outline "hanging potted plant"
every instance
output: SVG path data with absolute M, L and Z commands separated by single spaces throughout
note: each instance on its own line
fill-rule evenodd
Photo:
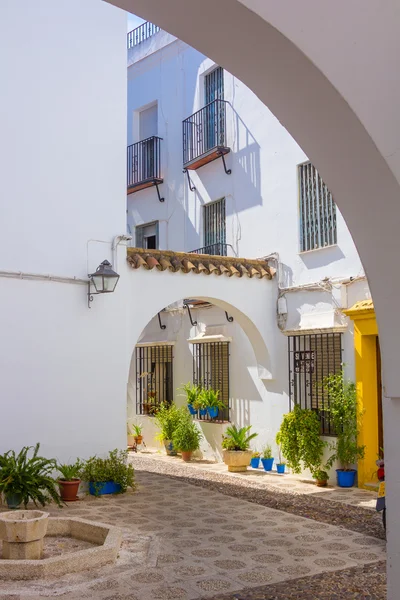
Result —
M 284 460 L 282 460 L 282 452 L 279 440 L 280 439 L 279 432 L 278 432 L 276 436 L 276 440 L 278 451 L 279 461 L 276 465 L 277 471 L 277 473 L 281 474 L 285 474 L 285 470 L 286 464 Z
M 233 472 L 239 472 L 246 471 L 250 463 L 253 451 L 249 450 L 250 441 L 258 435 L 257 433 L 249 434 L 251 426 L 243 427 L 239 429 L 234 425 L 227 428 L 222 440 L 223 456 L 223 460 L 228 467 L 228 471 Z
M 134 470 L 132 465 L 127 463 L 128 452 L 115 450 L 109 452 L 107 458 L 101 458 L 97 456 L 90 457 L 84 464 L 82 469 L 81 476 L 83 480 L 89 483 L 89 490 L 90 494 L 95 496 L 112 494 L 119 494 L 127 491 L 128 487 L 135 489 Z
M 58 464 L 57 468 L 61 476 L 57 482 L 60 489 L 61 499 L 66 502 L 69 502 L 78 500 L 77 494 L 81 481 L 80 477 L 84 463 L 78 458 L 74 464 Z
M 293 473 L 300 474 L 303 469 L 309 469 L 312 473 L 320 468 L 324 449 L 328 444 L 320 438 L 320 421 L 316 412 L 310 409 L 302 409 L 299 405 L 295 405 L 292 411 L 284 415 L 277 437 L 279 443 L 280 449 Z
M 224 410 L 225 406 L 223 401 L 219 399 L 220 390 L 209 389 L 204 391 L 206 392 L 207 411 L 211 419 L 217 418 L 220 410 Z
M 182 458 L 185 462 L 189 462 L 191 459 L 192 453 L 200 447 L 200 442 L 203 436 L 196 422 L 190 418 L 190 414 L 186 413 L 182 417 L 174 431 L 172 439 L 174 448 L 175 448 L 181 452 Z
M 158 440 L 163 443 L 166 450 L 167 455 L 172 456 L 176 456 L 177 452 L 173 444 L 173 434 L 183 416 L 187 414 L 184 408 L 179 409 L 174 403 L 170 404 L 162 403 L 155 415 L 155 420 L 159 430 L 157 437 Z
M 146 415 L 153 415 L 156 409 L 156 392 L 154 391 L 148 391 L 147 396 L 147 398 L 145 402 L 143 402 L 143 413 Z
M 9 509 L 17 509 L 22 503 L 26 508 L 29 501 L 44 506 L 52 501 L 61 507 L 62 505 L 55 481 L 53 477 L 53 472 L 57 466 L 55 460 L 42 457 L 38 455 L 40 445 L 39 443 L 34 447 L 26 446 L 17 454 L 11 450 L 0 456 L 0 493 L 4 494 L 5 500 Z M 30 451 L 33 451 L 31 456 L 29 456 Z
M 260 460 L 260 456 L 261 456 L 260 452 L 256 451 L 253 451 L 251 457 L 250 466 L 253 468 L 257 469 L 259 468 Z
M 195 409 L 199 411 L 200 416 L 206 416 L 207 414 L 208 398 L 208 390 L 202 389 L 198 395 L 193 405 Z
M 198 397 L 202 389 L 198 386 L 189 382 L 180 388 L 184 391 L 187 399 L 187 406 L 190 414 L 194 416 L 197 415 L 197 408 L 195 408 L 195 404 Z
M 272 450 L 271 445 L 267 444 L 263 448 L 261 460 L 263 467 L 265 471 L 272 471 L 273 463 L 274 463 L 274 459 L 272 455 Z
M 330 459 L 331 464 L 336 459 L 341 466 L 336 472 L 338 487 L 351 487 L 355 484 L 356 470 L 354 467 L 360 459 L 364 459 L 365 449 L 365 445 L 358 444 L 359 426 L 363 413 L 359 408 L 357 401 L 357 393 L 355 383 L 344 380 L 343 371 L 324 378 L 324 385 L 328 391 L 329 397 L 329 404 L 326 408 L 332 425 L 337 435 L 336 439 L 331 446 L 334 452 Z

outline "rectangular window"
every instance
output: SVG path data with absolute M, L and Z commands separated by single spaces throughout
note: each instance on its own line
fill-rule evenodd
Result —
M 146 249 L 158 249 L 159 245 L 159 232 L 158 221 L 147 224 L 136 226 L 136 247 Z
M 225 197 L 219 201 L 204 205 L 204 253 L 225 256 L 227 255 L 226 236 L 226 212 Z
M 204 133 L 205 149 L 209 150 L 219 145 L 225 145 L 225 102 L 219 102 L 224 100 L 224 70 L 219 66 L 204 77 L 204 97 L 205 101 L 204 116 Z
M 302 252 L 316 249 L 333 245 L 337 243 L 336 212 L 336 207 L 332 195 L 323 181 L 315 167 L 309 162 L 298 166 L 300 209 L 300 248 Z
M 329 407 L 329 396 L 323 386 L 323 379 L 329 375 L 340 372 L 342 365 L 342 333 L 326 333 L 323 334 L 295 335 L 288 338 L 289 364 L 289 391 L 290 409 L 294 404 L 298 404 L 303 408 L 316 410 L 321 420 L 321 434 L 328 435 L 334 435 L 335 433 L 330 423 L 326 407 Z
M 173 345 L 156 345 L 152 346 L 136 347 L 135 351 L 136 365 L 136 413 L 139 415 L 152 415 L 156 411 L 158 406 L 163 402 L 170 403 L 173 401 Z
M 207 389 L 211 388 L 220 392 L 219 397 L 226 407 L 222 410 L 219 410 L 218 417 L 212 420 L 219 422 L 229 421 L 229 342 L 206 342 L 193 344 L 193 383 Z M 199 416 L 200 419 L 207 420 L 208 416 Z

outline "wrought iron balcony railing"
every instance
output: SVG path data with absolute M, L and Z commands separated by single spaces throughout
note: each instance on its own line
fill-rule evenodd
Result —
M 211 244 L 191 251 L 188 253 L 199 254 L 207 254 L 217 256 L 228 256 L 228 250 L 229 244 L 221 243 Z
M 145 22 L 127 34 L 127 48 L 129 49 L 133 47 L 138 45 L 152 36 L 159 31 L 160 31 L 160 27 L 157 26 L 150 22 Z
M 158 192 L 158 185 L 163 182 L 161 175 L 161 145 L 162 137 L 153 136 L 131 145 L 127 149 L 127 183 L 128 193 L 132 193 L 156 184 Z
M 197 168 L 229 152 L 227 145 L 226 134 L 226 101 L 217 99 L 207 105 L 183 121 L 183 164 L 185 169 Z

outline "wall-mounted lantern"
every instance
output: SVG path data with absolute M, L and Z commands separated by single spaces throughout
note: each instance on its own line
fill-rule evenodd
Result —
M 110 262 L 105 259 L 96 269 L 95 273 L 89 274 L 88 291 L 88 307 L 91 308 L 90 304 L 93 300 L 93 296 L 95 295 L 114 292 L 120 276 L 114 271 Z M 95 291 L 93 291 L 91 286 L 94 286 Z

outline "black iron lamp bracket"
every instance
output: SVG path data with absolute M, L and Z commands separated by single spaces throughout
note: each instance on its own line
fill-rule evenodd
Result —
M 166 325 L 164 324 L 162 324 L 161 319 L 160 313 L 158 313 L 158 317 L 159 325 L 161 330 L 165 330 L 166 329 Z
M 233 172 L 232 171 L 231 169 L 227 169 L 225 158 L 225 156 L 221 151 L 220 156 L 221 156 L 224 168 L 226 174 L 229 175 Z
M 165 198 L 161 196 L 159 189 L 159 184 L 156 182 L 155 184 L 157 191 L 159 202 L 164 202 Z
M 235 319 L 231 316 L 229 316 L 227 311 L 225 311 L 226 318 L 229 323 L 232 323 L 234 320 Z
M 188 311 L 189 316 L 190 320 L 192 326 L 197 326 L 198 324 L 198 322 L 193 320 L 191 311 L 189 306 L 188 303 L 184 303 L 183 305 Z
M 192 183 L 192 181 L 191 181 L 188 169 L 184 169 L 183 172 L 184 173 L 188 174 L 187 175 L 188 182 L 190 191 L 194 192 L 196 189 L 196 188 Z

